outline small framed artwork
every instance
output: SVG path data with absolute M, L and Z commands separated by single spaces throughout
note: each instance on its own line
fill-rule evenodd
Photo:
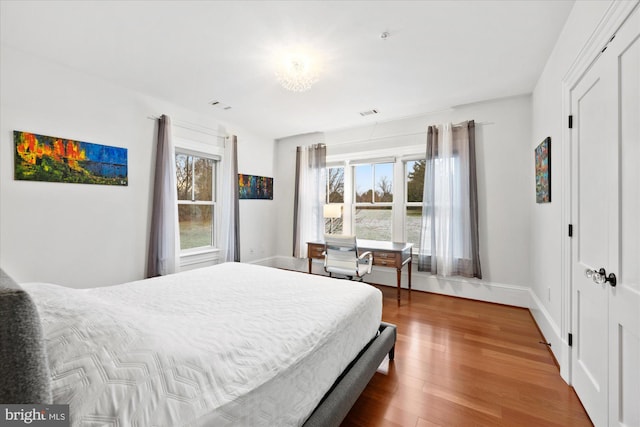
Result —
M 547 137 L 535 148 L 535 171 L 536 193 L 536 203 L 547 203 L 551 202 L 551 138 Z
M 239 199 L 260 199 L 273 200 L 273 178 L 252 175 L 238 174 L 239 195 Z

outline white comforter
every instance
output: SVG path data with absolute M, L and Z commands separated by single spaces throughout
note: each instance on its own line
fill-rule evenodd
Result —
M 374 337 L 381 319 L 382 296 L 380 292 L 369 285 L 245 264 L 230 263 L 158 278 L 108 287 L 78 290 L 42 283 L 23 284 L 36 303 L 43 323 L 52 376 L 54 403 L 69 403 L 73 427 L 107 425 L 148 427 L 155 426 L 290 426 L 302 424 L 338 376 L 366 343 Z

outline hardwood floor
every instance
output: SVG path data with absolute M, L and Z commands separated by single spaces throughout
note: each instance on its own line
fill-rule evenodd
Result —
M 401 307 L 397 306 L 395 288 L 380 286 L 384 296 L 383 320 L 396 325 L 398 334 L 394 362 L 385 360 L 343 422 L 341 427 L 358 426 L 409 426 L 414 427 L 457 426 L 593 426 L 573 390 L 561 379 L 558 368 L 532 318 L 528 310 L 524 309 L 413 291 L 409 302 L 407 292 L 403 290 Z

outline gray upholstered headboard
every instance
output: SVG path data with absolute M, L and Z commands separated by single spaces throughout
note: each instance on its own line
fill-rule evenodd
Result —
M 0 403 L 39 403 L 43 404 L 52 403 L 50 377 L 41 324 L 36 307 L 31 298 L 13 279 L 0 268 Z

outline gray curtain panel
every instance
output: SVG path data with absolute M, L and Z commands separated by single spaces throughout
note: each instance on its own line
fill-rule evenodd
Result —
M 475 144 L 475 121 L 469 121 L 454 125 L 450 124 L 428 127 L 422 215 L 421 239 L 418 254 L 418 270 L 444 276 L 456 275 L 470 277 L 482 278 L 479 251 L 477 185 Z
M 222 161 L 222 180 L 221 189 L 220 236 L 217 240 L 217 244 L 221 250 L 221 259 L 225 262 L 240 262 L 239 197 L 238 166 L 237 155 L 237 138 L 234 134 L 226 138 L 224 145 L 224 155 Z
M 477 178 L 476 165 L 475 132 L 475 122 L 472 120 L 467 122 L 468 135 L 469 141 L 469 192 L 470 230 L 471 265 L 467 270 L 474 277 L 481 279 L 482 275 L 479 251 L 478 210 Z
M 299 146 L 296 149 L 295 183 L 294 196 L 293 230 L 293 242 L 292 249 L 293 247 L 292 255 L 297 258 L 301 252 L 299 234 L 300 236 L 300 229 L 298 217 L 300 198 L 301 184 L 300 180 L 301 176 L 301 170 L 302 154 L 303 147 Z
M 232 144 L 233 149 L 231 159 L 234 179 L 231 186 L 232 194 L 232 202 L 234 205 L 233 209 L 232 222 L 231 226 L 233 235 L 233 247 L 229 248 L 233 255 L 233 261 L 240 262 L 240 238 L 239 205 L 238 171 L 237 146 L 237 137 L 232 134 L 230 143 Z
M 158 121 L 157 149 L 156 154 L 154 186 L 150 236 L 147 267 L 147 278 L 163 275 L 175 272 L 176 221 L 177 201 L 175 182 L 175 155 L 171 139 L 171 119 L 163 114 Z

